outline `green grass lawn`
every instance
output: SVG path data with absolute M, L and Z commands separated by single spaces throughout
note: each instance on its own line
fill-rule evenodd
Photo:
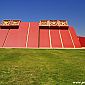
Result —
M 73 82 L 85 82 L 85 50 L 81 49 L 82 50 L 57 50 L 45 49 L 47 50 L 41 49 L 43 50 L 38 49 L 34 50 L 36 49 L 0 49 L 0 85 L 82 85 L 80 84 L 73 84 Z M 84 83 L 83 85 L 85 85 Z

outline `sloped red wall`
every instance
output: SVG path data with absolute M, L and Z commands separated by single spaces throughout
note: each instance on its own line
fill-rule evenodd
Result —
M 49 29 L 40 29 L 39 33 L 40 31 L 39 36 L 39 47 L 44 48 L 50 48 L 50 44 L 49 33 Z
M 7 47 L 16 48 L 14 47 L 21 48 L 80 48 L 82 47 L 80 46 L 85 47 L 85 37 L 83 38 L 84 37 L 80 37 L 78 38 L 74 28 L 72 27 L 67 28 L 69 29 L 61 28 L 51 28 L 53 27 L 49 28 L 50 27 L 39 28 L 39 23 L 37 22 L 21 22 L 19 28 L 20 29 L 10 29 L 10 30 L 6 28 L 7 29 L 0 29 L 0 47 Z
M 26 47 L 26 38 L 28 27 L 28 23 L 26 22 L 21 22 L 19 28 L 20 29 L 10 29 L 6 40 L 4 46 L 5 47 Z
M 69 29 L 71 33 L 72 38 L 75 46 L 75 48 L 80 48 L 81 46 L 80 42 L 79 41 L 74 28 L 73 27 L 69 27 Z
M 8 35 L 9 31 L 9 29 L 0 29 L 0 47 L 3 47 L 5 43 L 5 41 Z
M 29 26 L 28 34 L 29 33 L 27 36 L 28 38 L 28 43 L 27 41 L 28 47 L 33 48 L 38 48 L 38 36 L 39 30 L 39 26 L 38 22 L 29 22 L 30 25 Z
M 62 48 L 62 46 L 59 33 L 59 29 L 55 30 L 57 29 L 51 29 L 51 36 L 52 48 Z
M 69 33 L 68 30 L 63 29 L 63 31 L 61 28 L 60 33 L 61 31 L 62 40 L 64 48 L 73 48 L 73 46 L 71 38 Z

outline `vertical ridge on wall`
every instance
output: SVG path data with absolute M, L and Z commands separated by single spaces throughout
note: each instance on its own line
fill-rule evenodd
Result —
M 26 48 L 28 48 L 28 41 L 29 35 L 30 25 L 30 21 L 29 23 L 27 31 L 26 40 Z
M 75 46 L 71 33 L 69 29 L 68 29 L 71 40 L 74 48 L 75 48 Z
M 72 42 L 68 29 L 61 29 L 60 31 L 61 33 L 63 44 L 65 48 L 73 48 L 74 47 L 72 43 Z
M 4 45 L 7 39 L 10 29 L 9 29 L 6 36 L 3 44 L 2 47 L 4 47 Z
M 30 28 L 29 32 L 28 43 L 28 47 L 33 48 L 38 48 L 38 38 L 39 26 L 38 22 L 30 22 L 30 26 L 29 30 Z
M 60 29 L 59 30 L 60 39 L 61 43 L 63 49 L 64 47 L 61 34 Z
M 3 46 L 8 35 L 9 29 L 0 29 L 0 47 L 4 47 Z
M 80 48 L 81 46 L 77 36 L 75 31 L 73 27 L 69 27 L 70 33 L 71 31 L 72 38 L 74 42 L 74 44 L 76 48 Z
M 52 48 L 52 41 L 51 34 L 51 30 L 49 28 L 49 36 L 50 44 L 50 48 Z

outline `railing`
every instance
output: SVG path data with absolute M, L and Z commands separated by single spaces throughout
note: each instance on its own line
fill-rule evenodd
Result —
M 68 24 L 67 20 L 42 20 L 39 22 L 39 26 L 68 26 Z
M 19 25 L 21 21 L 19 20 L 3 20 L 0 24 L 0 26 L 19 26 Z

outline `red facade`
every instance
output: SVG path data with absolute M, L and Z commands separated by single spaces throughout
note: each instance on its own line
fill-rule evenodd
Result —
M 85 47 L 85 37 L 79 37 L 79 40 L 82 47 Z
M 63 20 L 64 21 L 54 20 L 44 20 L 43 22 L 43 20 L 39 22 L 22 22 L 18 20 L 10 20 L 12 21 L 8 20 L 9 21 L 5 20 L 5 22 L 1 23 L 0 28 L 0 47 L 18 48 L 78 48 L 85 47 L 85 37 L 80 37 L 78 38 L 76 34 L 75 29 L 72 27 L 68 26 L 67 21 Z

